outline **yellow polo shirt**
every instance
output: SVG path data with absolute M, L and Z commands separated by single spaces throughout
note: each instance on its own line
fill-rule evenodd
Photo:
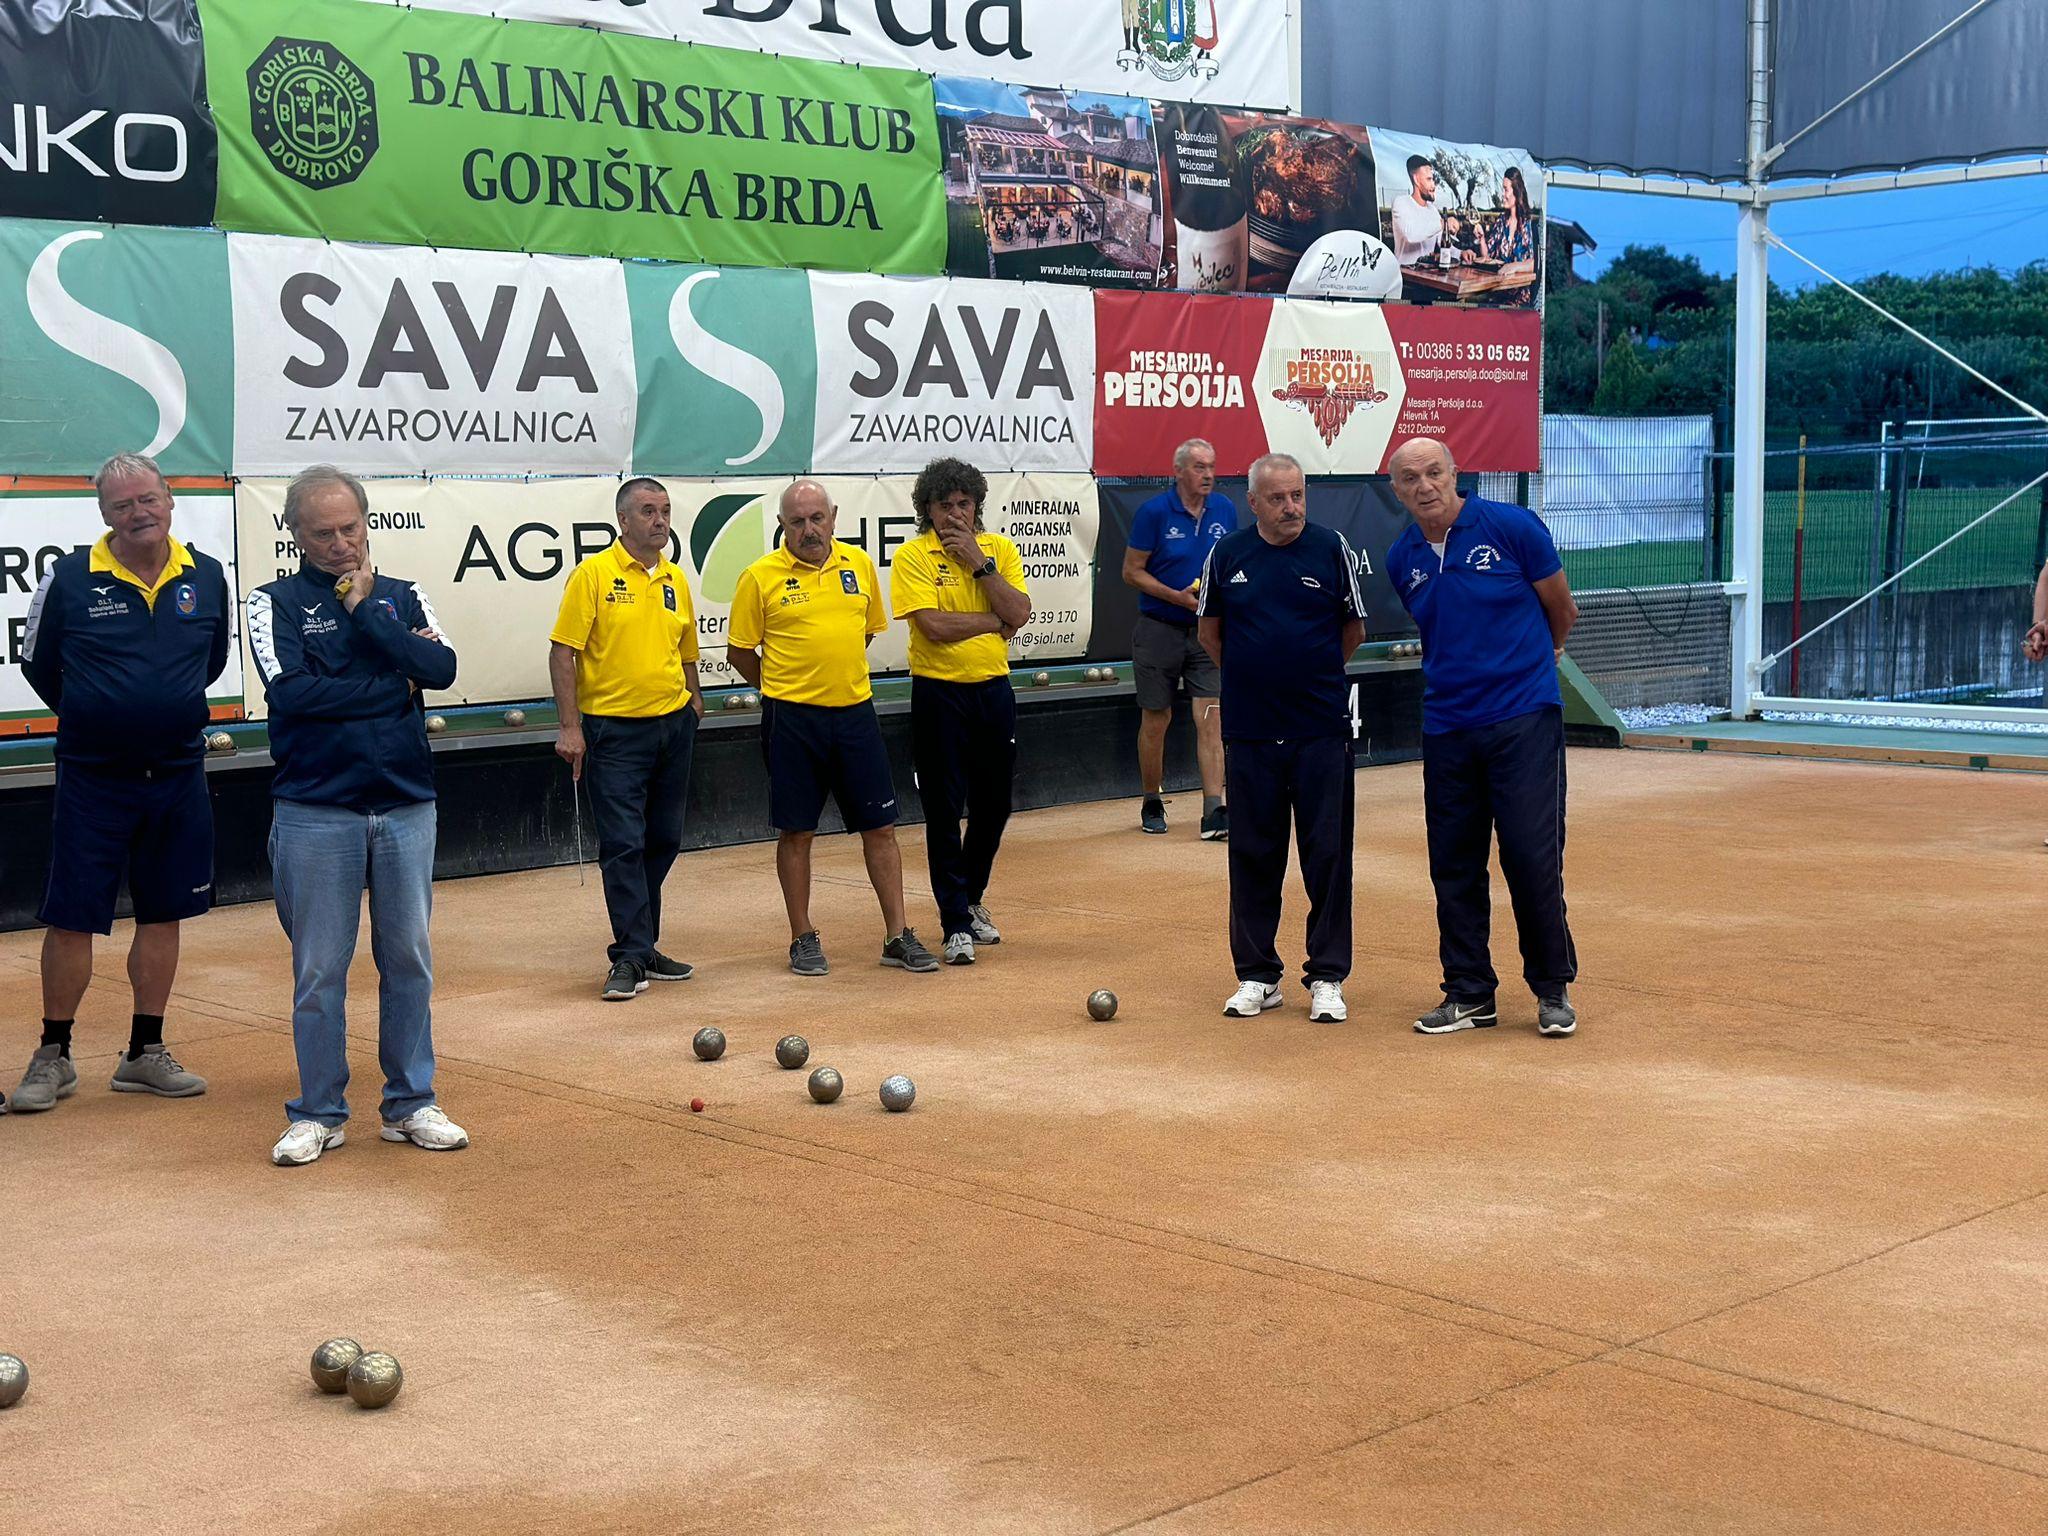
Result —
M 892 565 L 891 588 L 894 617 L 909 620 L 909 665 L 912 675 L 952 682 L 981 682 L 1009 674 L 1007 644 L 999 634 L 978 635 L 947 643 L 928 639 L 910 615 L 931 609 L 944 613 L 991 613 L 985 582 L 960 569 L 945 550 L 936 530 L 930 530 L 899 549 Z M 1003 535 L 981 530 L 976 536 L 986 555 L 995 559 L 998 576 L 1021 591 L 1026 588 L 1021 558 L 1015 542 Z
M 751 564 L 740 576 L 730 608 L 728 640 L 742 650 L 762 650 L 762 692 L 781 702 L 843 707 L 867 701 L 872 695 L 866 649 L 868 639 L 888 627 L 876 565 L 860 547 L 834 540 L 834 552 L 822 567 L 810 567 L 780 547 Z
M 111 552 L 111 533 L 101 535 L 92 547 L 89 556 L 89 571 L 94 574 L 110 574 L 138 589 L 152 612 L 157 595 L 177 576 L 193 569 L 194 564 L 186 548 L 174 537 L 168 538 L 168 556 L 164 567 L 154 584 L 147 583 L 124 566 Z
M 581 562 L 569 577 L 550 639 L 577 651 L 577 701 L 580 712 L 594 715 L 643 718 L 667 715 L 687 705 L 692 697 L 682 678 L 684 663 L 697 661 L 699 652 L 691 595 L 683 572 L 665 557 L 650 570 L 633 557 L 621 541 Z

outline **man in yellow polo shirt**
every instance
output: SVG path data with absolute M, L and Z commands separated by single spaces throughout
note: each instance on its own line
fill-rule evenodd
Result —
M 730 609 L 728 661 L 763 697 L 762 740 L 770 781 L 772 823 L 778 829 L 777 870 L 791 928 L 790 965 L 796 975 L 825 975 L 828 964 L 809 910 L 813 840 L 826 797 L 835 799 L 847 830 L 861 833 L 866 867 L 886 921 L 881 964 L 919 972 L 935 971 L 939 963 L 906 924 L 899 848 L 895 834 L 897 799 L 885 744 L 872 702 L 866 647 L 888 625 L 875 564 L 861 548 L 835 541 L 836 508 L 820 482 L 800 478 L 781 494 L 778 514 L 783 544 L 742 572 Z
M 1004 827 L 1011 812 L 1017 716 L 1006 643 L 1032 616 L 1021 559 L 1014 541 L 981 526 L 989 486 L 981 471 L 955 457 L 930 461 L 911 492 L 920 536 L 899 549 L 891 571 L 894 614 L 909 621 L 913 758 L 925 814 L 929 874 L 943 924 L 945 963 L 972 964 L 976 945 L 1001 942 L 983 900 Z
M 588 786 L 597 831 L 603 890 L 614 936 L 601 997 L 606 1001 L 630 1001 L 653 980 L 685 981 L 693 969 L 660 953 L 661 887 L 680 849 L 694 740 L 702 707 L 697 680 L 698 644 L 690 593 L 683 572 L 668 558 L 671 534 L 671 499 L 659 481 L 638 477 L 620 487 L 615 503 L 620 532 L 616 543 L 579 564 L 569 579 L 550 639 L 550 675 L 560 723 L 556 751 Z

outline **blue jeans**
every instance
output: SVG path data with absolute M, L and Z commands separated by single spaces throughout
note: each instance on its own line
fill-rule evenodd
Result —
M 286 1104 L 287 1116 L 337 1127 L 349 1118 L 345 1006 L 348 972 L 357 944 L 363 888 L 369 888 L 373 954 L 379 974 L 379 1059 L 386 1078 L 381 1117 L 392 1124 L 435 1102 L 430 1010 L 432 967 L 429 932 L 437 808 L 431 800 L 376 813 L 280 800 L 275 802 L 268 847 L 278 917 L 292 945 L 294 977 L 293 1025 L 301 1094 Z

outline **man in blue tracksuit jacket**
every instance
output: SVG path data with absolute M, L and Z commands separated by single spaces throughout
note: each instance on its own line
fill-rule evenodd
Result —
M 213 821 L 203 765 L 208 686 L 225 670 L 233 609 L 221 563 L 171 536 L 174 497 L 153 460 L 123 453 L 107 461 L 93 480 L 106 532 L 91 548 L 63 555 L 46 572 L 31 602 L 22 642 L 25 679 L 58 718 L 51 866 L 39 917 L 46 926 L 42 949 L 43 1034 L 11 1106 L 18 1113 L 46 1111 L 77 1089 L 70 1044 L 75 1013 L 92 978 L 93 934 L 109 934 L 124 871 L 137 924 L 127 963 L 135 998 L 130 1041 L 111 1078 L 113 1091 L 188 1098 L 205 1092 L 205 1079 L 183 1069 L 163 1046 L 163 1017 L 178 964 L 180 921 L 207 912 L 213 892 Z
M 1538 1032 L 1553 1038 L 1573 1034 L 1578 1020 L 1567 990 L 1578 969 L 1564 898 L 1565 778 L 1564 737 L 1557 663 L 1578 611 L 1553 540 L 1540 520 L 1526 508 L 1459 495 L 1450 451 L 1432 438 L 1404 442 L 1388 462 L 1392 489 L 1414 521 L 1392 544 L 1384 569 L 1423 637 L 1424 800 L 1430 867 L 1437 905 L 1445 1001 L 1415 1022 L 1423 1034 L 1446 1034 L 1495 1024 L 1497 978 L 1489 957 L 1489 849 L 1496 835 L 1517 925 L 1526 981 L 1538 1000 Z
M 421 694 L 453 685 L 457 662 L 428 601 L 414 585 L 372 569 L 367 530 L 368 496 L 360 481 L 333 466 L 318 465 L 300 474 L 286 491 L 284 521 L 304 556 L 300 573 L 257 589 L 247 601 L 250 646 L 266 691 L 275 771 L 270 849 L 276 908 L 294 954 L 293 1022 L 301 1093 L 286 1105 L 289 1125 L 271 1154 L 280 1166 L 308 1164 L 342 1143 L 348 1114 L 345 1006 L 347 974 L 356 947 L 362 890 L 369 887 L 373 951 L 379 972 L 383 1139 L 440 1150 L 466 1147 L 469 1137 L 435 1105 L 430 1012 L 432 973 L 428 930 L 436 830 L 435 790 Z

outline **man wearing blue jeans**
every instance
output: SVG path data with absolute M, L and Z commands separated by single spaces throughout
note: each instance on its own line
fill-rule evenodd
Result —
M 293 1024 L 301 1093 L 287 1104 L 288 1128 L 271 1153 L 280 1166 L 304 1165 L 344 1142 L 349 1074 L 345 1016 L 347 974 L 357 944 L 362 890 L 369 889 L 373 953 L 379 973 L 379 1058 L 385 1075 L 381 1136 L 434 1150 L 465 1148 L 469 1138 L 435 1104 L 430 1011 L 432 970 L 429 930 L 437 808 L 421 693 L 453 685 L 457 662 L 424 595 L 411 584 L 372 569 L 367 534 L 368 497 L 360 481 L 330 465 L 305 470 L 287 489 L 283 520 L 303 555 L 299 574 L 258 589 L 247 601 L 250 643 L 266 690 L 275 773 L 270 851 L 276 908 L 294 954 Z

